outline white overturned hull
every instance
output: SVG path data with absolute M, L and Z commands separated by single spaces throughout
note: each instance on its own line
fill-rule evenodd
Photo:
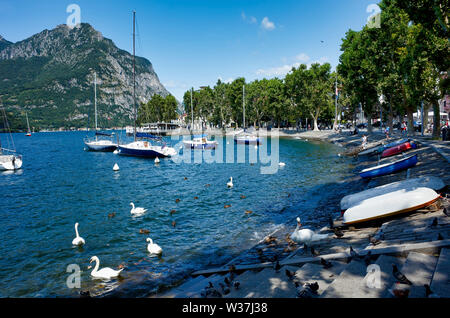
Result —
M 433 189 L 422 187 L 411 190 L 406 190 L 404 189 L 391 192 L 367 199 L 356 205 L 346 210 L 343 216 L 343 223 L 348 224 L 355 224 L 392 216 L 413 211 L 427 206 L 438 200 L 440 196 Z
M 363 202 L 365 200 L 381 195 L 400 190 L 406 190 L 410 191 L 420 187 L 424 187 L 429 188 L 434 190 L 438 190 L 444 188 L 445 186 L 444 182 L 440 178 L 432 176 L 424 176 L 417 178 L 409 179 L 388 184 L 365 190 L 361 192 L 345 196 L 346 197 L 342 198 L 340 204 L 341 210 L 345 210 L 351 208 L 351 207 Z
M 4 171 L 17 170 L 21 168 L 23 163 L 22 159 L 20 157 L 11 155 L 0 155 L 0 171 Z M 12 159 L 15 157 L 15 160 Z
M 117 144 L 114 143 L 110 141 L 104 140 L 98 140 L 100 141 L 85 142 L 86 147 L 91 151 L 98 151 L 107 152 L 111 152 L 117 149 Z

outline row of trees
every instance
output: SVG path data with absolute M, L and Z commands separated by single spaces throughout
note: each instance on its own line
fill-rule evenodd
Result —
M 161 122 L 169 122 L 174 119 L 178 118 L 177 110 L 178 106 L 178 103 L 174 96 L 170 95 L 163 97 L 160 95 L 156 94 L 145 104 L 141 104 L 138 111 L 138 115 L 137 122 L 140 124 L 144 123 Z
M 275 126 L 296 126 L 300 123 L 305 126 L 305 119 L 312 119 L 316 131 L 318 127 L 318 119 L 329 123 L 333 118 L 336 125 L 336 114 L 344 113 L 344 119 L 353 120 L 358 109 L 362 109 L 368 120 L 368 130 L 372 131 L 371 120 L 381 112 L 385 115 L 381 118 L 392 129 L 394 116 L 407 116 L 409 132 L 413 132 L 413 113 L 423 105 L 426 124 L 428 111 L 432 107 L 435 115 L 433 136 L 438 136 L 440 129 L 439 106 L 438 102 L 448 91 L 449 81 L 447 75 L 450 67 L 449 24 L 448 12 L 450 8 L 448 2 L 443 0 L 382 0 L 379 5 L 382 11 L 375 19 L 376 23 L 370 23 L 360 31 L 349 30 L 342 39 L 341 52 L 337 73 L 332 72 L 329 64 L 313 64 L 308 68 L 305 64 L 293 69 L 283 78 L 257 80 L 247 83 L 244 78 L 238 78 L 230 83 L 225 83 L 219 80 L 214 87 L 207 86 L 195 91 L 191 90 L 185 92 L 183 99 L 188 122 L 191 118 L 191 106 L 195 118 L 205 124 L 209 123 L 221 128 L 228 125 L 243 126 L 243 103 L 245 103 L 246 126 L 252 125 L 260 127 L 264 123 L 269 123 Z M 165 99 L 155 95 L 147 104 L 142 106 L 139 112 L 139 122 L 166 121 L 175 117 L 175 99 L 171 96 Z M 339 88 L 339 102 L 336 111 L 334 106 L 335 92 L 335 81 Z
M 346 34 L 341 46 L 342 54 L 337 68 L 342 80 L 343 95 L 347 98 L 348 107 L 353 113 L 357 107 L 361 106 L 368 119 L 368 130 L 372 129 L 370 120 L 376 112 L 381 111 L 386 115 L 387 124 L 392 128 L 394 116 L 399 115 L 403 117 L 406 113 L 408 120 L 408 131 L 413 132 L 413 113 L 423 105 L 424 111 L 424 122 L 427 121 L 428 110 L 432 107 L 435 115 L 433 136 L 438 137 L 440 120 L 438 100 L 448 92 L 448 82 L 447 75 L 450 65 L 448 30 L 449 25 L 448 16 L 449 8 L 448 2 L 435 0 L 383 0 L 379 5 L 382 10 L 378 25 L 368 24 L 359 32 L 349 30 Z
M 311 118 L 314 124 L 314 128 L 318 129 L 318 121 L 319 117 L 323 120 L 331 120 L 334 115 L 333 106 L 334 78 L 337 74 L 331 73 L 331 65 L 327 63 L 322 65 L 314 64 L 309 68 L 303 64 L 294 69 L 282 79 L 277 78 L 257 80 L 247 83 L 244 78 L 238 78 L 230 83 L 225 83 L 219 80 L 213 88 L 207 86 L 195 91 L 191 90 L 185 92 L 183 100 L 188 119 L 191 119 L 191 100 L 194 117 L 198 119 L 203 123 L 211 123 L 216 126 L 223 127 L 232 124 L 243 127 L 243 107 L 245 102 L 245 126 L 253 125 L 260 127 L 263 122 L 269 122 L 276 126 L 297 126 L 302 119 Z

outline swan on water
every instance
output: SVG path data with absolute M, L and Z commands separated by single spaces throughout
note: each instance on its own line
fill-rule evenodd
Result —
M 99 259 L 97 256 L 93 256 L 90 260 L 91 264 L 94 260 L 96 264 L 94 268 L 91 273 L 91 276 L 95 278 L 105 279 L 109 279 L 113 278 L 118 277 L 123 268 L 119 270 L 114 270 L 108 267 L 103 268 L 99 270 L 98 270 L 100 263 Z M 88 269 L 92 267 L 90 266 L 89 265 Z
M 146 241 L 150 243 L 147 245 L 147 249 L 149 253 L 154 254 L 161 254 L 162 252 L 162 248 L 157 244 L 152 242 L 154 241 L 150 238 L 146 238 L 148 239 Z
M 284 162 L 280 162 L 279 165 L 280 167 L 284 167 L 286 164 Z
M 234 178 L 230 177 L 230 181 L 227 183 L 227 187 L 230 188 L 234 187 L 233 186 L 233 179 Z
M 148 210 L 141 207 L 135 207 L 134 203 L 132 202 L 129 204 L 133 207 L 132 208 L 130 212 L 132 214 L 142 214 L 146 212 Z
M 81 237 L 79 235 L 78 230 L 79 222 L 75 223 L 75 229 L 76 237 L 73 239 L 72 244 L 75 245 L 80 246 L 85 244 L 85 240 Z
M 113 171 L 119 171 L 120 168 L 119 167 L 117 163 L 115 163 L 115 165 L 113 167 Z
M 313 231 L 309 229 L 302 229 L 302 224 L 300 223 L 300 219 L 301 218 L 297 217 L 297 226 L 293 233 L 291 235 L 292 240 L 296 242 L 297 243 L 304 243 L 308 244 L 311 242 L 321 240 L 326 238 L 330 236 L 327 234 L 317 234 Z

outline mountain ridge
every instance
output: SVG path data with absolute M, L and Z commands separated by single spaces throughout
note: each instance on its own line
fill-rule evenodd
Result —
M 106 38 L 88 23 L 83 23 L 72 29 L 65 25 L 60 25 L 50 30 L 46 29 L 26 39 L 13 43 L 0 37 L 0 97 L 7 110 L 12 113 L 16 119 L 25 117 L 25 110 L 30 120 L 30 125 L 40 129 L 47 129 L 63 127 L 83 127 L 87 125 L 89 114 L 93 115 L 94 93 L 94 73 L 97 73 L 97 98 L 99 121 L 104 127 L 120 126 L 133 124 L 133 82 L 132 78 L 133 56 L 128 52 L 117 47 L 111 39 Z M 166 96 L 170 94 L 160 82 L 151 62 L 145 58 L 136 56 L 136 95 L 137 103 L 145 103 L 155 94 Z

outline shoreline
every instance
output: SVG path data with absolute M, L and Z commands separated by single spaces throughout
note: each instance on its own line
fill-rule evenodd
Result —
M 213 281 L 228 271 L 229 266 L 234 265 L 242 276 L 254 274 L 251 269 L 259 268 L 262 272 L 269 271 L 276 259 L 283 264 L 291 262 L 304 253 L 301 247 L 289 251 L 289 245 L 285 242 L 285 237 L 295 229 L 295 220 L 287 220 L 282 227 L 267 235 L 265 239 L 272 237 L 276 238 L 275 244 L 271 243 L 267 244 L 263 240 L 251 248 L 242 252 L 236 257 L 222 266 L 222 272 L 217 272 L 220 268 L 201 270 L 191 273 L 188 277 L 195 277 L 185 279 L 178 285 L 164 289 L 149 297 L 200 297 L 201 289 L 205 287 L 209 280 Z M 400 180 L 406 177 L 406 171 L 377 178 L 367 182 L 361 179 L 355 172 L 375 164 L 374 160 L 359 160 L 355 161 L 353 161 L 346 174 L 333 183 L 324 185 L 320 191 L 328 191 L 329 195 L 320 199 L 317 204 L 313 214 L 319 221 L 306 220 L 306 225 L 324 233 L 330 233 L 329 227 L 325 226 L 327 216 L 331 215 L 334 220 L 339 219 L 339 201 L 345 195 L 357 192 L 380 185 Z M 422 142 L 413 135 L 411 138 L 416 139 L 421 146 L 417 149 L 408 153 L 417 152 L 420 157 L 419 164 L 411 169 L 414 176 L 428 174 L 432 171 L 440 170 L 439 175 L 447 186 L 450 184 L 449 176 L 445 176 L 444 169 L 438 167 L 445 167 L 446 159 L 433 148 Z M 331 130 L 317 132 L 309 131 L 280 136 L 308 140 L 319 140 L 323 142 L 329 142 L 341 146 L 343 150 L 342 156 L 350 149 L 360 146 L 362 134 L 351 136 L 349 132 L 337 133 Z M 240 265 L 239 260 L 256 251 L 261 257 L 261 249 L 264 253 L 269 249 L 279 251 L 261 258 L 260 264 L 244 264 Z M 344 248 L 340 241 L 321 248 L 321 254 L 327 252 L 344 252 L 348 245 Z M 368 147 L 385 139 L 384 133 L 373 133 L 369 135 Z M 367 241 L 368 232 L 372 234 L 380 229 L 381 223 L 374 227 L 362 227 L 358 237 L 362 233 Z M 393 219 L 401 220 L 416 215 L 418 211 L 413 213 Z M 393 135 L 391 139 L 398 139 L 402 135 Z M 233 297 L 242 297 L 233 292 Z M 259 297 L 267 297 L 261 292 Z M 190 286 L 195 282 L 197 286 Z M 280 253 L 281 250 L 288 253 Z

